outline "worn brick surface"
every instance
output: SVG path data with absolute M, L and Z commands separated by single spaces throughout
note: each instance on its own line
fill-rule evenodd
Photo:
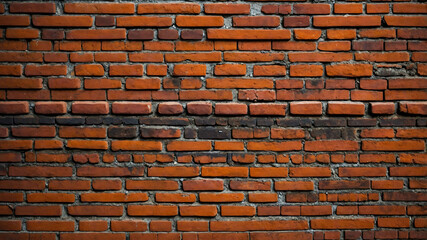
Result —
M 234 1 L 88 1 L 71 0 L 67 1 L 1 1 L 0 9 L 0 239 L 39 240 L 114 240 L 169 239 L 173 240 L 386 239 L 426 239 L 427 163 L 427 4 L 422 1 L 409 0 L 401 1 L 374 0 L 370 1 L 246 0 Z

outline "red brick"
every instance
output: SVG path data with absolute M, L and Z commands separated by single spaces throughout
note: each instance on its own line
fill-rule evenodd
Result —
M 202 90 L 190 90 L 186 91 L 181 91 L 180 94 L 180 100 L 232 100 L 232 92 L 229 90 L 216 90 L 212 91 Z
M 82 193 L 80 196 L 80 201 L 83 202 L 143 202 L 148 200 L 148 195 L 145 193 L 131 193 L 127 194 L 123 193 Z
M 196 232 L 194 231 L 201 232 L 208 231 L 209 226 L 209 222 L 207 221 L 177 221 L 177 229 L 178 231 L 189 232 Z
M 328 29 L 327 32 L 327 38 L 330 39 L 355 39 L 356 37 L 356 30 L 352 29 L 338 29 L 340 30 L 332 29 Z
M 14 13 L 49 13 L 51 14 L 56 12 L 56 7 L 55 3 L 11 3 L 9 7 L 9 12 Z
M 305 142 L 305 150 L 308 151 L 355 151 L 359 149 L 359 145 L 358 143 L 354 141 L 344 140 L 326 140 L 324 141 L 313 141 Z
M 399 105 L 399 111 L 403 113 L 418 115 L 427 115 L 427 102 L 400 102 Z
M 314 186 L 313 182 L 305 181 L 277 181 L 276 183 L 275 181 L 274 189 L 277 191 L 309 191 L 314 190 Z
M 222 15 L 227 14 L 225 15 L 234 14 L 249 14 L 250 12 L 250 5 L 248 4 L 237 4 L 229 3 L 231 4 L 221 3 L 206 3 L 208 4 L 204 4 L 204 9 L 205 13 L 210 14 L 220 14 Z
M 355 219 L 315 219 L 311 220 L 311 225 L 313 229 L 373 229 L 374 227 L 374 219 L 372 218 L 357 218 Z
M 150 231 L 160 231 L 158 232 L 172 231 L 172 223 L 169 221 L 151 221 L 150 224 Z
M 105 138 L 106 136 L 106 130 L 105 128 L 101 128 L 81 127 L 83 128 L 77 127 L 60 127 L 59 130 L 59 136 L 62 138 Z
M 3 152 L 5 153 L 0 153 L 0 162 L 21 162 L 21 155 L 19 153 L 7 152 Z
M 112 112 L 115 114 L 150 114 L 151 112 L 151 103 L 131 102 L 116 102 L 112 103 Z
M 274 139 L 294 139 L 303 138 L 305 137 L 305 133 L 304 130 L 298 129 L 285 129 L 271 128 L 271 138 Z
M 49 88 L 54 89 L 77 89 L 81 87 L 81 83 L 80 79 L 74 78 L 49 78 L 48 83 Z
M 268 53 L 246 52 L 224 52 L 224 60 L 234 62 L 267 62 L 279 60 L 284 60 L 284 54 L 282 53 Z
M 146 74 L 149 76 L 166 76 L 167 74 L 167 65 L 147 65 L 146 68 Z
M 366 12 L 369 13 L 373 14 L 378 13 L 389 13 L 389 4 L 366 4 Z
M 118 29 L 100 29 L 78 30 L 72 30 L 68 31 L 66 35 L 66 39 L 77 40 L 108 40 L 125 39 L 126 37 L 126 33 L 125 29 L 121 29 L 117 28 Z
M 250 235 L 252 240 L 272 239 L 295 239 L 308 240 L 312 239 L 312 233 L 296 232 L 251 232 Z
M 12 127 L 12 135 L 18 137 L 55 137 L 56 133 L 55 127 L 51 126 L 41 126 L 37 127 Z
M 217 212 L 217 210 L 216 206 L 208 205 L 204 205 L 202 206 L 180 206 L 180 215 L 183 216 L 203 217 L 212 217 L 216 216 Z
M 49 76 L 62 75 L 66 75 L 67 73 L 67 66 L 63 65 L 27 65 L 25 68 L 25 75 L 28 76 Z
M 224 75 L 233 75 L 237 76 L 242 75 L 246 75 L 246 65 L 242 64 L 223 64 L 219 65 L 216 65 L 215 68 L 215 75 L 223 76 Z
M 248 142 L 247 149 L 253 151 L 284 151 L 301 150 L 303 144 L 299 141 L 289 141 L 287 142 Z
M 156 78 L 142 78 L 144 79 L 136 78 L 127 78 L 126 81 L 126 89 L 135 89 L 139 90 L 146 89 L 160 89 L 161 85 L 160 79 Z
M 289 53 L 288 55 L 289 57 L 289 61 L 294 62 L 332 62 L 347 61 L 352 59 L 353 55 L 349 53 L 330 53 L 328 52 L 310 53 L 306 52 L 308 53 Z M 336 67 L 337 65 L 333 66 L 327 66 L 327 71 L 329 67 Z M 354 65 L 352 66 L 356 66 L 358 65 Z
M 202 202 L 214 202 L 218 203 L 237 202 L 242 202 L 244 199 L 244 194 L 242 193 L 199 193 L 199 201 Z
M 353 3 L 349 3 L 343 4 L 335 3 L 334 6 L 334 13 L 343 14 L 359 14 L 363 13 L 363 4 Z
M 373 69 L 372 65 L 366 64 L 353 64 L 355 65 L 349 64 L 341 64 L 337 65 L 330 65 L 326 66 L 326 74 L 329 76 L 335 76 L 352 77 L 372 76 Z
M 378 90 L 383 90 L 387 88 L 387 82 L 386 80 L 378 79 L 361 79 L 360 82 L 360 87 L 361 89 Z
M 178 184 L 176 181 L 162 180 L 127 180 L 126 183 L 126 189 L 131 190 L 177 190 L 178 188 Z
M 73 102 L 72 107 L 72 113 L 75 114 L 108 114 L 109 112 L 109 106 L 107 102 Z
M 382 114 L 386 115 L 390 114 L 394 114 L 395 110 L 395 104 L 393 103 L 383 103 L 379 102 L 377 103 L 372 103 L 370 104 L 371 112 L 374 114 Z
M 320 38 L 322 32 L 321 31 L 321 30 L 302 29 L 295 29 L 294 32 L 295 39 L 300 40 L 315 40 Z
M 389 172 L 390 176 L 419 176 L 421 177 L 426 175 L 425 170 L 426 172 L 427 168 L 425 167 L 390 167 Z
M 83 13 L 90 14 L 88 13 L 99 14 L 133 14 L 135 10 L 134 9 L 134 4 L 132 3 L 67 3 L 65 4 L 64 5 L 64 12 L 69 13 Z
M 111 230 L 113 231 L 124 232 L 147 231 L 148 227 L 148 225 L 146 222 L 137 220 L 124 220 L 120 221 L 111 221 Z
M 409 3 L 401 3 L 397 4 L 393 4 L 393 13 L 427 13 L 426 9 L 425 8 L 425 4 Z
M 221 205 L 221 216 L 254 216 L 256 212 L 255 207 L 251 206 L 227 206 L 223 205 L 222 207 Z
M 34 25 L 34 26 L 49 27 L 91 27 L 93 22 L 93 18 L 89 16 L 33 16 L 32 21 Z
M 271 50 L 271 45 L 272 45 L 270 41 L 239 41 L 238 44 L 238 48 L 239 50 L 252 51 L 256 51 Z
M 212 112 L 212 104 L 209 102 L 190 102 L 188 103 L 187 104 L 187 110 L 189 114 L 196 115 L 210 115 Z
M 288 171 L 287 168 L 279 167 L 268 167 L 266 168 L 250 168 L 250 176 L 253 177 L 285 177 L 288 175 Z
M 427 130 L 425 129 L 398 129 L 396 135 L 396 137 L 401 138 L 422 138 L 426 137 L 427 133 Z
M 155 176 L 174 177 L 194 177 L 199 175 L 199 168 L 197 167 L 153 167 L 148 169 L 148 176 Z
M 168 115 L 178 115 L 182 113 L 183 112 L 183 108 L 181 104 L 177 102 L 169 102 L 167 103 L 160 103 L 158 106 L 158 110 L 157 110 L 159 114 Z
M 173 75 L 178 76 L 205 76 L 206 74 L 206 65 L 196 64 L 177 64 L 176 66 L 175 64 L 173 71 Z
M 159 3 L 144 3 L 138 5 L 137 13 L 140 14 L 144 14 L 161 13 L 165 14 L 166 13 L 174 13 L 191 14 L 200 13 L 201 9 L 199 4 L 193 3 L 167 3 L 163 4 Z
M 272 49 L 277 50 L 287 50 L 300 51 L 304 51 L 315 50 L 316 48 L 316 44 L 315 42 L 295 41 L 273 41 L 272 45 Z
M 364 138 L 393 138 L 395 134 L 393 129 L 363 129 L 360 134 L 361 137 Z
M 187 193 L 156 193 L 155 198 L 157 203 L 158 202 L 170 202 L 187 203 L 191 203 L 196 201 L 196 196 L 195 194 Z
M 18 216 L 43 216 L 47 217 L 49 216 L 54 217 L 58 217 L 60 216 L 62 212 L 62 208 L 60 206 L 54 205 L 48 206 L 30 205 L 32 206 L 26 205 L 28 206 L 22 205 L 24 206 L 16 206 L 15 209 L 15 215 Z
M 300 115 L 321 115 L 322 113 L 322 103 L 320 102 L 313 102 L 309 101 L 311 102 L 294 102 L 290 103 L 290 112 L 291 114 Z
M 157 151 L 161 150 L 162 146 L 163 145 L 159 142 L 155 141 L 134 141 L 123 140 L 119 141 L 112 141 L 111 144 L 111 150 L 114 151 L 121 151 L 119 150 L 126 151 Z
M 0 113 L 5 114 L 22 114 L 29 113 L 29 106 L 28 102 L 20 101 L 15 101 L 17 102 L 11 101 L 7 102 L 0 102 Z
M 327 177 L 331 176 L 331 171 L 329 168 L 321 167 L 299 167 L 295 168 L 290 168 L 290 173 L 288 174 L 292 177 Z
M 215 114 L 220 115 L 243 115 L 247 114 L 247 105 L 243 104 L 235 103 L 217 103 L 215 106 Z
M 381 24 L 381 17 L 379 16 L 314 16 L 313 19 L 313 26 L 318 27 L 365 27 L 380 26 Z
M 143 66 L 138 64 L 134 65 L 110 65 L 109 71 L 109 75 L 112 76 L 142 76 L 143 74 Z
M 231 231 L 235 232 L 242 231 L 270 231 L 293 230 L 303 230 L 308 228 L 308 223 L 304 220 L 259 220 L 257 221 L 212 221 L 210 226 L 212 231 Z
M 387 168 L 377 167 L 357 167 L 353 168 L 347 167 L 342 167 L 340 168 L 339 169 L 339 173 L 338 173 L 340 177 L 377 177 L 386 176 L 387 172 Z
M 69 215 L 76 216 L 121 216 L 123 213 L 123 207 L 121 206 L 108 206 L 104 205 L 88 206 L 90 205 L 81 206 L 75 205 L 77 206 L 68 206 L 67 209 Z
M 275 193 L 249 193 L 248 196 L 248 201 L 251 202 L 263 203 L 276 202 L 278 201 L 278 195 Z
M 250 115 L 267 115 L 272 116 L 270 115 L 278 116 L 282 116 L 286 115 L 286 104 L 269 104 L 259 103 L 249 104 L 249 109 Z
M 235 190 L 241 190 L 245 191 L 256 190 L 270 190 L 271 186 L 271 183 L 269 182 L 255 181 L 232 181 L 234 180 L 230 181 L 230 189 Z
M 75 66 L 74 71 L 75 69 L 75 74 L 78 76 L 103 76 L 104 74 L 104 69 L 102 65 L 98 64 L 81 64 L 83 65 L 79 65 Z
M 205 141 L 194 142 L 186 141 L 174 141 L 169 143 L 168 142 L 167 149 L 169 151 L 203 151 L 210 150 L 211 148 L 211 142 Z
M 223 181 L 221 180 L 185 180 L 187 181 L 183 181 L 183 190 L 186 191 L 222 191 L 223 189 Z
M 351 43 L 348 41 L 325 41 L 323 42 L 319 42 L 318 45 L 318 49 L 322 51 L 349 51 L 351 48 Z
M 377 181 L 372 181 L 372 189 L 402 189 L 403 187 L 403 181 L 399 180 L 375 180 Z
M 129 216 L 176 216 L 178 213 L 178 207 L 176 206 L 162 205 L 131 205 L 129 206 L 128 207 L 127 212 Z
M 362 141 L 362 150 L 369 151 L 410 151 L 425 150 L 424 142 L 423 141 L 413 140 L 401 140 L 399 141 Z
M 181 15 L 176 17 L 176 25 L 179 27 L 222 27 L 224 23 L 224 21 L 223 17 L 217 16 L 187 16 Z
M 207 80 L 206 78 L 206 87 L 209 88 L 273 88 L 273 80 L 271 79 L 246 79 L 228 78 L 216 79 L 212 78 L 208 78 Z
M 53 202 L 72 203 L 75 201 L 75 197 L 73 194 L 57 193 L 28 193 L 27 196 L 27 202 L 39 203 L 39 202 L 43 203 L 44 202 Z
M 426 25 L 427 24 L 427 20 L 425 17 L 421 16 L 384 16 L 384 19 L 388 27 L 389 26 L 407 26 L 412 27 L 419 26 L 421 27 Z
M 239 100 L 259 101 L 274 101 L 276 98 L 276 92 L 272 90 L 239 90 L 238 97 Z
M 308 16 L 290 16 L 288 17 L 284 17 L 284 21 L 283 23 L 284 27 L 308 27 L 310 24 L 310 17 Z
M 172 25 L 172 20 L 170 17 L 166 17 L 138 16 L 131 16 L 127 17 L 118 17 L 116 21 L 117 21 L 117 26 L 120 27 L 168 27 Z
M 216 141 L 215 144 L 215 150 L 228 151 L 243 151 L 244 149 L 244 144 L 241 142 L 237 142 L 221 141 Z
M 5 150 L 22 150 L 31 149 L 33 144 L 33 141 L 31 140 L 1 140 L 0 143 L 0 149 Z
M 218 39 L 241 40 L 253 40 L 270 39 L 268 40 L 290 39 L 291 34 L 289 30 L 269 30 L 265 29 L 257 30 L 250 29 L 252 30 L 229 29 L 207 29 L 207 39 Z
M 295 77 L 318 77 L 323 75 L 323 66 L 319 65 L 291 65 L 290 68 L 290 76 Z
M 274 16 L 252 16 L 248 17 L 233 17 L 233 26 L 236 27 L 276 27 L 280 25 L 280 17 Z
M 187 60 L 195 62 L 220 62 L 221 60 L 221 55 L 219 52 L 215 52 L 203 53 L 195 52 L 197 53 L 167 53 L 165 54 L 165 58 L 166 62 L 182 62 Z M 202 68 L 203 65 L 197 64 L 187 64 L 188 65 L 187 67 L 193 66 L 197 67 Z M 187 65 L 185 64 L 180 64 L 185 67 Z
M 399 52 L 394 52 L 396 53 L 391 52 L 385 53 L 355 53 L 355 59 L 361 61 L 383 62 L 392 62 L 409 61 L 409 54 L 406 52 L 401 53 Z
M 328 112 L 326 113 L 333 115 L 364 115 L 365 113 L 365 107 L 363 103 L 351 102 L 329 102 L 328 105 Z
M 253 75 L 256 76 L 285 76 L 286 74 L 286 67 L 281 65 L 255 65 L 253 71 Z
M 126 234 L 124 233 L 82 233 L 78 232 L 76 233 L 62 233 L 60 234 L 60 238 L 64 240 L 83 239 L 96 239 L 115 240 L 125 240 L 126 238 Z
M 293 10 L 295 14 L 308 14 L 312 15 L 325 14 L 330 14 L 330 5 L 328 4 L 322 4 L 319 3 L 315 4 L 294 4 L 293 6 Z
M 205 177 L 247 177 L 248 175 L 248 168 L 240 167 L 202 167 L 202 176 Z
M 34 39 L 39 38 L 39 30 L 35 29 L 7 29 L 6 32 L 6 38 L 15 39 Z

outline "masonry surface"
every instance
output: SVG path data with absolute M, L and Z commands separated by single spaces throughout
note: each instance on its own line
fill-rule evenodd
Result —
M 0 4 L 0 191 L 0 239 L 15 240 L 178 240 L 381 239 L 427 239 L 427 156 L 426 152 L 427 124 L 427 4 L 418 2 L 349 2 L 341 1 L 303 2 L 261 0 L 229 2 L 192 1 L 170 2 L 87 2 L 71 1 L 35 2 L 5 1 Z

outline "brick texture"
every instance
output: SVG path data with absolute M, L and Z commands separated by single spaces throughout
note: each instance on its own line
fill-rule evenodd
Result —
M 427 239 L 427 152 L 427 4 L 422 1 L 361 1 L 253 0 L 231 1 L 70 1 L 1 1 L 0 9 L 0 239 L 87 240 L 140 240 L 145 239 L 170 240 L 387 239 Z

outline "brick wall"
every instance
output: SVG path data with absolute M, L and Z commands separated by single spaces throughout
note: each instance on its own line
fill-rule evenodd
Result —
M 261 0 L 211 3 L 207 1 L 141 3 L 129 2 L 31 2 L 5 1 L 0 4 L 0 163 L 0 239 L 45 240 L 143 240 L 221 240 L 336 239 L 427 239 L 427 179 L 426 155 L 427 119 L 427 3 L 367 2 L 286 2 Z

